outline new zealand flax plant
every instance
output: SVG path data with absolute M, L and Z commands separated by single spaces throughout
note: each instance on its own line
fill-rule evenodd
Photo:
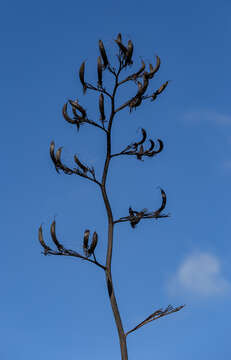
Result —
M 64 119 L 79 130 L 83 124 L 88 124 L 97 128 L 105 134 L 107 142 L 105 160 L 101 178 L 97 178 L 94 168 L 82 163 L 78 157 L 74 155 L 75 166 L 71 168 L 65 165 L 61 159 L 62 147 L 58 148 L 56 153 L 54 140 L 50 145 L 50 156 L 57 172 L 62 172 L 69 175 L 77 175 L 93 182 L 99 187 L 104 202 L 108 220 L 107 252 L 105 262 L 101 264 L 97 259 L 95 254 L 98 241 L 98 235 L 95 231 L 91 237 L 90 230 L 86 229 L 83 236 L 83 253 L 69 249 L 59 242 L 56 235 L 56 221 L 52 222 L 50 230 L 55 249 L 47 245 L 43 238 L 42 226 L 40 226 L 38 234 L 40 243 L 44 250 L 44 255 L 53 255 L 75 257 L 92 263 L 104 270 L 111 307 L 118 332 L 122 360 L 128 360 L 127 341 L 127 336 L 144 325 L 159 318 L 181 310 L 185 305 L 174 307 L 170 305 L 165 308 L 158 309 L 130 330 L 125 331 L 123 325 L 116 299 L 113 283 L 111 269 L 113 246 L 113 234 L 115 225 L 124 222 L 129 222 L 132 228 L 136 227 L 138 223 L 145 219 L 153 219 L 168 218 L 168 214 L 163 213 L 166 206 L 166 192 L 160 188 L 160 194 L 162 201 L 161 205 L 158 209 L 150 211 L 146 210 L 136 210 L 129 207 L 127 216 L 114 219 L 112 210 L 107 192 L 107 181 L 109 165 L 113 157 L 126 156 L 135 156 L 139 161 L 146 157 L 154 157 L 159 155 L 163 149 L 164 145 L 161 139 L 157 139 L 157 143 L 150 139 L 147 145 L 147 133 L 145 129 L 141 128 L 141 138 L 136 142 L 131 143 L 122 150 L 116 153 L 112 153 L 111 148 L 112 126 L 114 120 L 122 109 L 128 108 L 130 112 L 140 106 L 147 100 L 154 101 L 167 87 L 168 81 L 148 95 L 147 90 L 160 67 L 161 61 L 157 55 L 155 65 L 149 64 L 149 70 L 146 69 L 146 65 L 142 59 L 139 69 L 127 76 L 123 75 L 125 70 L 130 70 L 133 65 L 133 44 L 130 39 L 127 45 L 123 45 L 121 33 L 117 35 L 115 42 L 118 49 L 116 56 L 117 66 L 113 67 L 108 58 L 103 42 L 99 40 L 99 55 L 97 59 L 97 68 L 98 82 L 94 85 L 88 82 L 85 77 L 85 61 L 79 68 L 79 78 L 85 95 L 89 91 L 93 91 L 99 94 L 98 102 L 99 114 L 99 122 L 89 119 L 86 109 L 79 104 L 78 100 L 70 100 L 64 104 L 62 111 Z M 135 88 L 135 95 L 116 108 L 117 88 L 129 82 L 133 83 Z M 110 72 L 114 80 L 113 89 L 110 93 L 103 81 L 103 76 L 106 71 Z M 105 113 L 104 102 L 105 96 L 109 99 L 111 106 L 109 115 Z

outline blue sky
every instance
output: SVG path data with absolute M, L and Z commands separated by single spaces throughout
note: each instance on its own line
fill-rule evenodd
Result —
M 86 126 L 78 132 L 63 120 L 61 110 L 67 99 L 77 97 L 93 117 L 97 112 L 97 98 L 94 93 L 83 96 L 78 77 L 79 66 L 86 59 L 86 77 L 95 81 L 99 39 L 103 39 L 107 52 L 114 52 L 114 40 L 120 31 L 125 41 L 132 39 L 135 45 L 134 58 L 137 68 L 142 57 L 146 63 L 155 62 L 155 53 L 161 57 L 162 65 L 152 85 L 155 90 L 166 80 L 172 80 L 165 92 L 153 103 L 146 103 L 131 114 L 125 108 L 116 119 L 113 128 L 113 150 L 118 151 L 139 137 L 141 127 L 145 128 L 149 137 L 162 139 L 165 145 L 164 151 L 154 158 L 145 158 L 144 163 L 132 158 L 112 159 L 108 181 L 108 190 L 115 218 L 127 215 L 129 204 L 136 209 L 156 209 L 161 201 L 158 185 L 167 193 L 167 210 L 172 217 L 154 222 L 150 220 L 141 222 L 134 231 L 127 223 L 116 226 L 112 269 L 116 292 L 125 329 L 129 330 L 155 310 L 168 305 L 188 304 L 180 312 L 147 325 L 128 337 L 129 360 L 173 359 L 226 359 L 231 355 L 230 344 L 231 257 L 230 253 L 231 153 L 230 72 L 231 1 L 151 1 L 81 2 L 75 1 L 55 2 L 42 0 L 38 2 L 20 1 L 4 1 L 1 10 L 1 120 L 0 142 L 1 160 L 1 269 L 0 273 L 1 293 L 0 337 L 2 341 L 0 352 L 1 360 L 92 359 L 120 359 L 117 335 L 107 294 L 103 271 L 90 264 L 75 259 L 43 256 L 37 238 L 38 227 L 43 223 L 44 237 L 50 242 L 49 227 L 55 216 L 58 237 L 66 246 L 77 250 L 81 249 L 84 230 L 89 228 L 98 232 L 99 240 L 96 255 L 104 263 L 106 248 L 106 220 L 104 207 L 98 188 L 83 179 L 56 173 L 49 157 L 49 144 L 53 139 L 57 146 L 63 146 L 63 160 L 70 165 L 75 153 L 85 162 L 94 165 L 100 175 L 105 155 L 105 137 L 96 129 Z M 118 104 L 133 93 L 131 87 L 118 95 Z

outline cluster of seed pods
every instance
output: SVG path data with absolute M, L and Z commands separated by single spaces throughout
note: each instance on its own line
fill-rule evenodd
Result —
M 137 211 L 133 210 L 131 206 L 129 208 L 129 216 L 121 218 L 120 220 L 123 221 L 129 221 L 132 228 L 135 228 L 138 223 L 139 223 L 141 219 L 148 218 L 153 218 L 155 219 L 163 217 L 168 217 L 168 215 L 163 215 L 161 214 L 164 209 L 165 208 L 167 199 L 166 198 L 166 194 L 163 189 L 159 189 L 161 190 L 162 202 L 162 203 L 159 209 L 154 211 L 150 212 L 146 209 L 144 209 L 141 211 Z
M 55 154 L 54 150 L 55 146 L 55 144 L 53 140 L 50 145 L 50 156 L 52 160 L 56 170 L 59 174 L 59 170 L 61 170 L 65 173 L 69 175 L 74 174 L 81 175 L 86 177 L 89 172 L 93 178 L 91 179 L 95 179 L 95 172 L 93 167 L 90 167 L 92 168 L 86 166 L 78 159 L 77 155 L 74 155 L 74 160 L 78 168 L 74 168 L 72 169 L 63 164 L 61 160 L 61 155 L 62 147 L 58 148 L 58 149 Z
M 40 226 L 39 231 L 39 241 L 41 245 L 44 249 L 44 254 L 49 254 L 47 253 L 55 254 L 59 253 L 60 254 L 73 255 L 77 256 L 82 257 L 79 253 L 72 250 L 69 250 L 64 247 L 58 240 L 56 234 L 56 224 L 55 220 L 54 220 L 51 225 L 50 230 L 51 238 L 57 249 L 57 251 L 48 246 L 45 242 L 43 237 L 42 226 Z M 93 234 L 92 240 L 90 245 L 88 244 L 89 240 L 90 231 L 89 230 L 85 230 L 84 234 L 83 243 L 83 247 L 84 255 L 88 258 L 92 255 L 94 255 L 94 252 L 96 248 L 98 241 L 98 235 L 95 231 Z
M 145 156 L 152 157 L 159 153 L 163 150 L 164 145 L 162 141 L 163 140 L 157 139 L 159 146 L 158 150 L 153 150 L 155 146 L 155 142 L 151 139 L 149 139 L 150 144 L 149 148 L 145 150 L 143 145 L 146 140 L 147 136 L 146 130 L 142 128 L 141 130 L 142 132 L 142 138 L 139 142 L 135 142 L 130 145 L 129 145 L 119 154 L 124 155 L 134 155 L 138 158 L 136 159 L 142 160 L 142 157 Z

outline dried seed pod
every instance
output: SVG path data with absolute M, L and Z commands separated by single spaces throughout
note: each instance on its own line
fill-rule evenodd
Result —
M 159 147 L 158 151 L 155 152 L 157 153 L 159 153 L 163 150 L 164 146 L 163 141 L 161 139 L 157 139 L 157 140 L 159 143 Z
M 68 122 L 72 124 L 76 124 L 76 120 L 71 119 L 68 115 L 67 112 L 67 103 L 65 103 L 63 107 L 62 112 L 64 119 Z
M 88 252 L 89 255 L 93 254 L 98 242 L 98 235 L 95 231 L 93 234 L 93 239 L 89 249 Z
M 164 90 L 167 86 L 169 82 L 170 81 L 166 81 L 157 91 L 158 95 L 164 91 Z
M 140 69 L 135 73 L 132 75 L 131 74 L 131 78 L 132 78 L 136 79 L 145 69 L 145 64 L 143 60 L 140 61 L 142 61 L 142 65 Z
M 58 148 L 58 150 L 56 152 L 56 156 L 55 154 L 57 164 L 61 164 L 61 152 L 63 147 L 62 147 Z
M 83 92 L 85 95 L 87 88 L 87 86 L 84 80 L 85 63 L 85 60 L 81 65 L 79 71 L 79 77 L 83 87 Z
M 131 113 L 133 107 L 134 108 L 135 108 L 139 106 L 142 102 L 142 97 L 140 96 L 134 96 L 136 97 L 132 98 L 129 104 L 130 110 Z
M 117 36 L 117 41 L 122 42 L 122 36 L 120 32 Z
M 81 169 L 86 174 L 89 170 L 89 168 L 83 165 L 80 161 L 76 155 L 74 155 L 74 160 L 76 163 Z
M 100 92 L 99 99 L 99 108 L 101 117 L 100 118 L 100 119 L 103 124 L 105 120 L 104 105 L 104 95 L 101 93 Z
M 88 244 L 90 232 L 91 231 L 87 229 L 87 231 L 86 229 L 84 233 L 83 246 L 83 250 L 86 256 L 88 255 Z
M 139 97 L 143 95 L 145 92 L 147 88 L 149 83 L 147 75 L 148 73 L 145 72 L 143 76 L 143 85 L 140 87 L 136 96 L 140 96 Z
M 127 51 L 126 56 L 126 64 L 129 64 L 127 65 L 133 64 L 133 61 L 131 60 L 133 52 L 133 44 L 131 40 L 129 40 L 128 43 Z
M 102 65 L 101 58 L 99 55 L 97 61 L 97 65 L 98 81 L 98 85 L 101 89 L 102 85 L 102 70 L 103 66 Z
M 42 225 L 39 227 L 38 238 L 41 245 L 45 250 L 45 253 L 50 250 L 51 250 L 51 248 L 47 246 L 45 242 L 44 242 L 42 230 Z
M 166 194 L 163 189 L 160 188 L 162 197 L 162 202 L 161 207 L 156 211 L 159 213 L 165 208 L 167 199 L 166 198 Z
M 82 118 L 86 118 L 86 111 L 82 106 L 78 104 L 78 100 L 75 101 L 69 100 L 69 102 L 71 105 L 73 107 L 81 112 L 82 116 Z
M 61 245 L 57 239 L 56 235 L 56 231 L 55 230 L 56 224 L 55 220 L 54 220 L 51 225 L 50 231 L 52 239 L 54 243 L 59 251 L 63 251 L 64 249 L 62 245 Z
M 127 48 L 122 44 L 121 40 L 118 40 L 118 37 L 115 41 L 119 47 L 125 58 L 126 56 L 127 58 Z
M 142 138 L 140 142 L 136 143 L 139 145 L 143 144 L 145 142 L 147 135 L 147 134 L 144 128 L 141 128 L 143 138 Z
M 149 79 L 153 78 L 154 74 L 159 70 L 161 62 L 159 57 L 160 56 L 156 55 L 156 66 L 153 68 L 152 64 L 149 64 L 150 69 L 149 78 Z
M 50 156 L 54 164 L 56 165 L 56 158 L 54 154 L 54 150 L 55 144 L 53 140 L 50 145 Z
M 152 151 L 154 149 L 155 145 L 154 141 L 151 139 L 149 139 L 150 144 L 151 144 L 149 149 L 146 151 L 148 152 Z
M 104 46 L 102 40 L 99 40 L 99 47 L 100 53 L 102 57 L 104 64 L 104 69 L 106 68 L 109 62 L 108 61 L 108 60 Z
M 162 93 L 167 86 L 169 82 L 170 81 L 166 81 L 163 85 L 160 85 L 162 86 L 151 95 L 152 99 L 151 101 L 154 101 L 158 95 Z
M 55 145 L 53 140 L 50 145 L 50 156 L 55 166 L 56 171 L 59 173 L 59 171 L 57 167 L 57 161 L 56 157 L 54 153 L 54 149 Z

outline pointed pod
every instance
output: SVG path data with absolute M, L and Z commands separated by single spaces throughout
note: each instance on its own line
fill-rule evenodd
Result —
M 84 166 L 80 161 L 76 155 L 74 155 L 74 160 L 76 163 L 81 169 L 81 171 L 82 169 L 84 173 L 87 173 L 89 171 L 88 167 Z
M 147 133 L 146 133 L 145 129 L 141 128 L 142 134 L 142 138 L 139 142 L 135 143 L 136 146 L 140 145 L 144 143 L 147 137 Z
M 102 87 L 102 72 L 103 66 L 101 61 L 101 57 L 99 55 L 97 61 L 97 65 L 98 81 L 98 86 L 101 87 Z
M 117 38 L 116 40 L 120 42 L 122 42 L 122 37 L 121 33 L 118 33 Z
M 44 242 L 42 230 L 42 224 L 39 228 L 38 234 L 38 238 L 41 245 L 45 250 L 46 253 L 47 251 L 51 250 L 51 248 L 47 246 L 45 242 Z
M 167 86 L 169 82 L 170 81 L 166 81 L 157 91 L 158 95 L 164 91 L 164 90 Z
M 146 71 L 143 76 L 143 85 L 140 87 L 139 88 L 138 92 L 136 96 L 142 96 L 145 92 L 147 88 L 149 83 L 148 79 L 148 75 L 147 77 L 148 73 Z
M 127 58 L 127 48 L 122 44 L 121 40 L 118 40 L 118 37 L 115 41 L 119 47 L 125 58 L 126 56 Z
M 55 166 L 56 164 L 56 158 L 54 154 L 54 152 L 55 144 L 53 140 L 50 145 L 50 156 L 54 164 Z
M 68 122 L 72 124 L 76 124 L 76 121 L 69 117 L 67 113 L 67 107 L 68 103 L 65 103 L 63 107 L 62 112 L 64 119 Z
M 89 256 L 90 255 L 93 254 L 98 242 L 98 235 L 95 231 L 93 234 L 93 237 L 92 242 L 88 251 Z
M 64 147 L 62 147 L 58 148 L 58 150 L 56 152 L 56 156 L 55 154 L 57 164 L 61 164 L 61 156 L 62 148 Z
M 101 122 L 103 123 L 105 119 L 104 104 L 104 95 L 101 93 L 100 92 L 99 99 L 99 108 L 101 117 L 100 118 Z
M 83 246 L 83 250 L 86 256 L 87 256 L 88 252 L 88 244 L 90 232 L 91 231 L 87 229 L 87 231 L 86 229 L 84 233 Z
M 83 118 L 87 117 L 86 116 L 86 111 L 80 104 L 79 106 L 78 100 L 74 101 L 73 100 L 69 100 L 69 102 L 71 105 L 71 106 L 75 108 L 75 109 L 80 111 Z
M 99 40 L 99 47 L 100 53 L 104 63 L 104 69 L 106 68 L 109 62 L 108 61 L 108 60 L 104 46 L 103 42 L 101 41 L 103 40 Z
M 136 79 L 145 69 L 146 66 L 143 60 L 141 60 L 142 64 L 141 68 L 135 73 L 132 75 L 131 74 L 131 78 L 132 78 Z
M 155 145 L 154 141 L 151 139 L 149 139 L 150 144 L 151 144 L 149 149 L 146 151 L 148 152 L 152 151 L 154 149 Z
M 156 64 L 154 68 L 152 65 L 153 64 L 149 64 L 150 69 L 149 78 L 149 79 L 153 78 L 154 74 L 159 70 L 161 62 L 159 57 L 160 56 L 156 55 Z
M 125 63 L 129 65 L 134 63 L 132 61 L 131 58 L 132 60 L 133 50 L 133 44 L 131 40 L 129 40 L 128 43 L 126 57 L 126 61 Z
M 166 196 L 166 194 L 163 189 L 160 188 L 161 191 L 162 201 L 161 207 L 156 211 L 159 213 L 165 208 L 167 199 Z
M 62 245 L 61 245 L 57 239 L 56 234 L 56 229 L 55 231 L 56 225 L 56 224 L 55 220 L 54 220 L 51 225 L 50 231 L 52 239 L 58 250 L 61 251 L 64 249 Z
M 79 71 L 79 78 L 81 83 L 83 87 L 83 92 L 85 95 L 87 87 L 87 86 L 84 79 L 85 67 L 85 60 L 81 65 Z

